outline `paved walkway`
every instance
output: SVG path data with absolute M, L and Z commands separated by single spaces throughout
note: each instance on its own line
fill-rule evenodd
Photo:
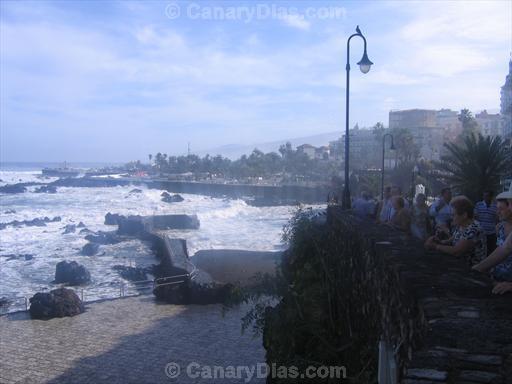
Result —
M 32 320 L 25 313 L 18 313 L 0 317 L 0 383 L 71 383 L 75 384 L 126 383 L 148 384 L 157 383 L 242 383 L 249 375 L 244 371 L 238 371 L 238 378 L 232 379 L 233 371 L 229 368 L 224 371 L 225 379 L 209 379 L 209 366 L 254 366 L 265 361 L 261 338 L 253 338 L 252 329 L 241 335 L 241 317 L 246 313 L 245 309 L 232 309 L 223 316 L 220 305 L 196 306 L 180 306 L 164 304 L 156 304 L 152 296 L 141 296 L 87 304 L 86 313 L 70 318 L 53 319 L 48 321 Z M 182 372 L 177 379 L 170 379 L 166 373 L 172 376 L 176 371 L 171 362 L 176 362 Z M 255 374 L 250 383 L 264 383 L 264 379 Z M 191 378 L 186 372 L 190 363 L 198 363 L 190 366 Z M 223 374 L 218 369 L 217 378 Z

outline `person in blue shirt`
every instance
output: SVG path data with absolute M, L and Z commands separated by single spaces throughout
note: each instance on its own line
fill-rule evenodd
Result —
M 512 292 L 512 182 L 510 189 L 498 195 L 497 200 L 498 214 L 501 221 L 496 227 L 497 233 L 497 247 L 494 252 L 473 268 L 480 272 L 487 272 L 492 271 L 491 274 L 494 280 L 498 282 L 496 290 L 501 291 L 498 293 L 503 293 L 501 288 L 508 287 Z
M 434 202 L 430 208 L 429 212 L 430 216 L 434 221 L 435 229 L 450 233 L 451 227 L 451 222 L 453 214 L 453 210 L 449 202 L 452 200 L 452 193 L 450 188 L 443 188 L 441 191 L 441 196 Z
M 483 193 L 483 200 L 476 203 L 475 206 L 475 219 L 479 222 L 485 233 L 487 238 L 488 254 L 492 253 L 496 247 L 497 236 L 496 231 L 497 217 L 497 205 L 493 200 L 494 192 L 489 190 Z

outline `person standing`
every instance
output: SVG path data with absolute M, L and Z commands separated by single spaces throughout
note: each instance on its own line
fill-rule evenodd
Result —
M 411 211 L 411 231 L 413 236 L 421 240 L 425 241 L 431 232 L 431 228 L 429 216 L 429 208 L 426 203 L 426 196 L 421 193 L 416 196 L 416 200 L 414 205 Z
M 488 272 L 492 270 L 491 275 L 495 281 L 502 282 L 507 286 L 512 286 L 512 243 L 511 239 L 512 235 L 512 183 L 509 191 L 503 192 L 497 196 L 497 210 L 500 221 L 496 227 L 497 235 L 497 248 L 485 259 L 472 268 L 480 272 Z
M 409 212 L 407 208 L 405 208 L 405 204 L 404 200 L 400 195 L 392 197 L 393 210 L 394 214 L 389 223 L 393 227 L 403 232 L 410 234 L 411 226 L 411 217 Z
M 496 247 L 497 236 L 496 232 L 497 216 L 497 207 L 496 202 L 493 201 L 494 194 L 493 191 L 488 190 L 483 192 L 483 200 L 476 203 L 475 208 L 475 219 L 479 222 L 485 233 L 487 238 L 487 250 L 488 254 L 492 253 Z
M 390 221 L 391 219 L 392 204 L 391 199 L 391 188 L 392 187 L 388 186 L 384 188 L 384 199 L 380 201 L 379 206 L 378 221 L 382 223 L 386 223 Z
M 453 215 L 453 210 L 449 202 L 452 200 L 452 193 L 450 188 L 443 188 L 441 191 L 441 196 L 434 202 L 430 208 L 429 213 L 432 218 L 433 218 L 436 231 L 440 230 L 449 233 L 451 228 L 451 222 Z

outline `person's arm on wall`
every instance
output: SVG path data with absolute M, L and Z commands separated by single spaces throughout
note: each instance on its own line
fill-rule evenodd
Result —
M 487 272 L 494 267 L 499 264 L 506 260 L 508 256 L 512 253 L 512 233 L 507 236 L 504 244 L 494 250 L 489 256 L 479 263 L 475 265 L 472 269 L 476 270 L 483 273 Z

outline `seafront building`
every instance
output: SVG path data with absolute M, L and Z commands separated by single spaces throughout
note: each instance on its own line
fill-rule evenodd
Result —
M 503 134 L 504 138 L 512 140 L 512 58 L 509 62 L 509 72 L 505 80 L 505 84 L 501 87 L 500 98 L 500 113 L 503 119 Z

